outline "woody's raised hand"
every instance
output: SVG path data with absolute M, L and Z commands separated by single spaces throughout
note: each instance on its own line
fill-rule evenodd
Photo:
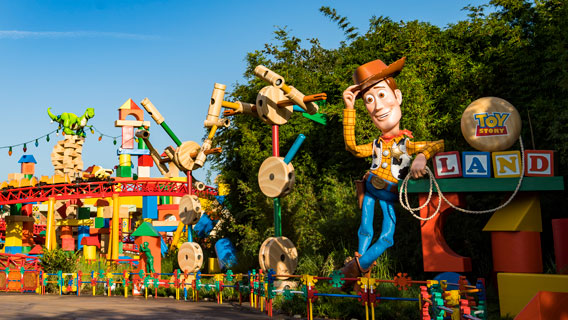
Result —
M 357 89 L 358 85 L 353 85 L 349 87 L 343 92 L 343 98 L 346 110 L 347 109 L 353 109 L 356 98 L 360 90 Z

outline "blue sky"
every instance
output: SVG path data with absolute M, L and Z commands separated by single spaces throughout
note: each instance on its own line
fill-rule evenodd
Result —
M 49 106 L 54 113 L 71 112 L 81 115 L 87 107 L 95 108 L 96 116 L 89 122 L 104 133 L 113 136 L 120 135 L 120 129 L 113 126 L 118 116 L 118 107 L 131 97 L 137 104 L 147 96 L 160 111 L 169 125 L 182 141 L 191 140 L 201 143 L 204 132 L 203 125 L 214 82 L 226 84 L 229 89 L 238 82 L 242 83 L 246 53 L 262 49 L 264 44 L 271 41 L 277 26 L 286 27 L 299 39 L 318 38 L 326 49 L 337 47 L 344 38 L 343 33 L 317 10 L 323 5 L 333 7 L 362 31 L 367 30 L 368 20 L 373 16 L 387 16 L 395 20 L 415 20 L 426 21 L 442 27 L 466 18 L 466 13 L 460 9 L 469 4 L 478 5 L 488 2 L 484 0 L 456 0 L 434 1 L 407 0 L 393 1 L 210 1 L 42 0 L 0 0 L 0 98 L 3 128 L 0 138 L 0 147 L 13 145 L 35 139 L 57 128 L 56 123 L 51 123 L 46 111 Z M 104 137 L 100 143 L 97 135 L 88 134 L 83 153 L 85 167 L 95 164 L 110 168 L 118 164 L 117 149 L 110 138 Z M 51 135 L 49 143 L 43 137 L 36 148 L 33 142 L 27 145 L 28 152 L 37 159 L 36 175 L 53 175 L 50 157 L 53 146 L 62 136 Z M 0 181 L 7 179 L 8 173 L 20 171 L 18 161 L 23 152 L 20 146 L 14 147 L 12 156 L 8 157 L 8 149 L 0 149 Z M 151 141 L 159 151 L 174 143 L 146 114 L 146 119 L 152 121 Z M 193 172 L 198 179 L 205 180 L 206 172 L 202 169 Z M 153 176 L 160 174 L 155 170 Z

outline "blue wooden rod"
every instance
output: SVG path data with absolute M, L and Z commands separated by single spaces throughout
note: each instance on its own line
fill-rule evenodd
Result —
M 287 164 L 289 164 L 301 146 L 305 139 L 306 138 L 305 135 L 301 134 L 299 134 L 297 138 L 285 157 L 283 161 Z

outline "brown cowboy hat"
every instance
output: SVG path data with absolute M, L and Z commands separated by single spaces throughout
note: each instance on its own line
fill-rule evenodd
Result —
M 384 62 L 378 59 L 364 64 L 358 67 L 355 71 L 353 75 L 353 81 L 358 86 L 352 90 L 355 91 L 359 90 L 362 91 L 388 77 L 393 77 L 397 75 L 402 69 L 405 63 L 406 57 L 404 57 L 387 66 Z

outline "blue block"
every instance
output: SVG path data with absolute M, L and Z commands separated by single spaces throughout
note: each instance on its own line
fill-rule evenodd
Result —
M 211 220 L 207 214 L 202 214 L 200 220 L 194 225 L 193 229 L 196 233 L 196 235 L 200 238 L 206 238 L 210 233 L 213 228 L 217 222 L 218 221 L 215 221 Z
M 168 250 L 167 244 L 165 242 L 163 237 L 160 237 L 161 241 L 161 253 L 162 257 L 166 257 L 165 256 Z
M 178 226 L 154 226 L 155 229 L 159 232 L 175 232 L 177 230 Z
M 237 264 L 236 252 L 235 248 L 229 239 L 225 238 L 221 238 L 223 239 L 218 240 L 215 245 L 215 249 L 219 263 L 220 267 L 223 269 L 229 269 Z
M 136 155 L 150 155 L 150 150 L 148 149 L 118 149 L 117 151 L 117 155 L 125 154 Z
M 21 254 L 22 252 L 22 247 L 20 246 L 6 246 L 5 249 L 5 253 L 12 254 Z
M 490 152 L 485 152 L 464 151 L 462 154 L 462 169 L 464 178 L 491 178 L 491 156 Z
M 76 249 L 80 250 L 84 247 L 83 246 L 81 243 L 82 239 L 85 237 L 89 237 L 90 235 L 89 231 L 90 227 L 88 226 L 78 226 L 78 236 L 77 234 L 78 242 L 78 248 Z
M 144 219 L 148 218 L 150 219 L 157 220 L 158 218 L 158 197 L 156 196 L 143 196 L 143 200 L 142 217 Z

